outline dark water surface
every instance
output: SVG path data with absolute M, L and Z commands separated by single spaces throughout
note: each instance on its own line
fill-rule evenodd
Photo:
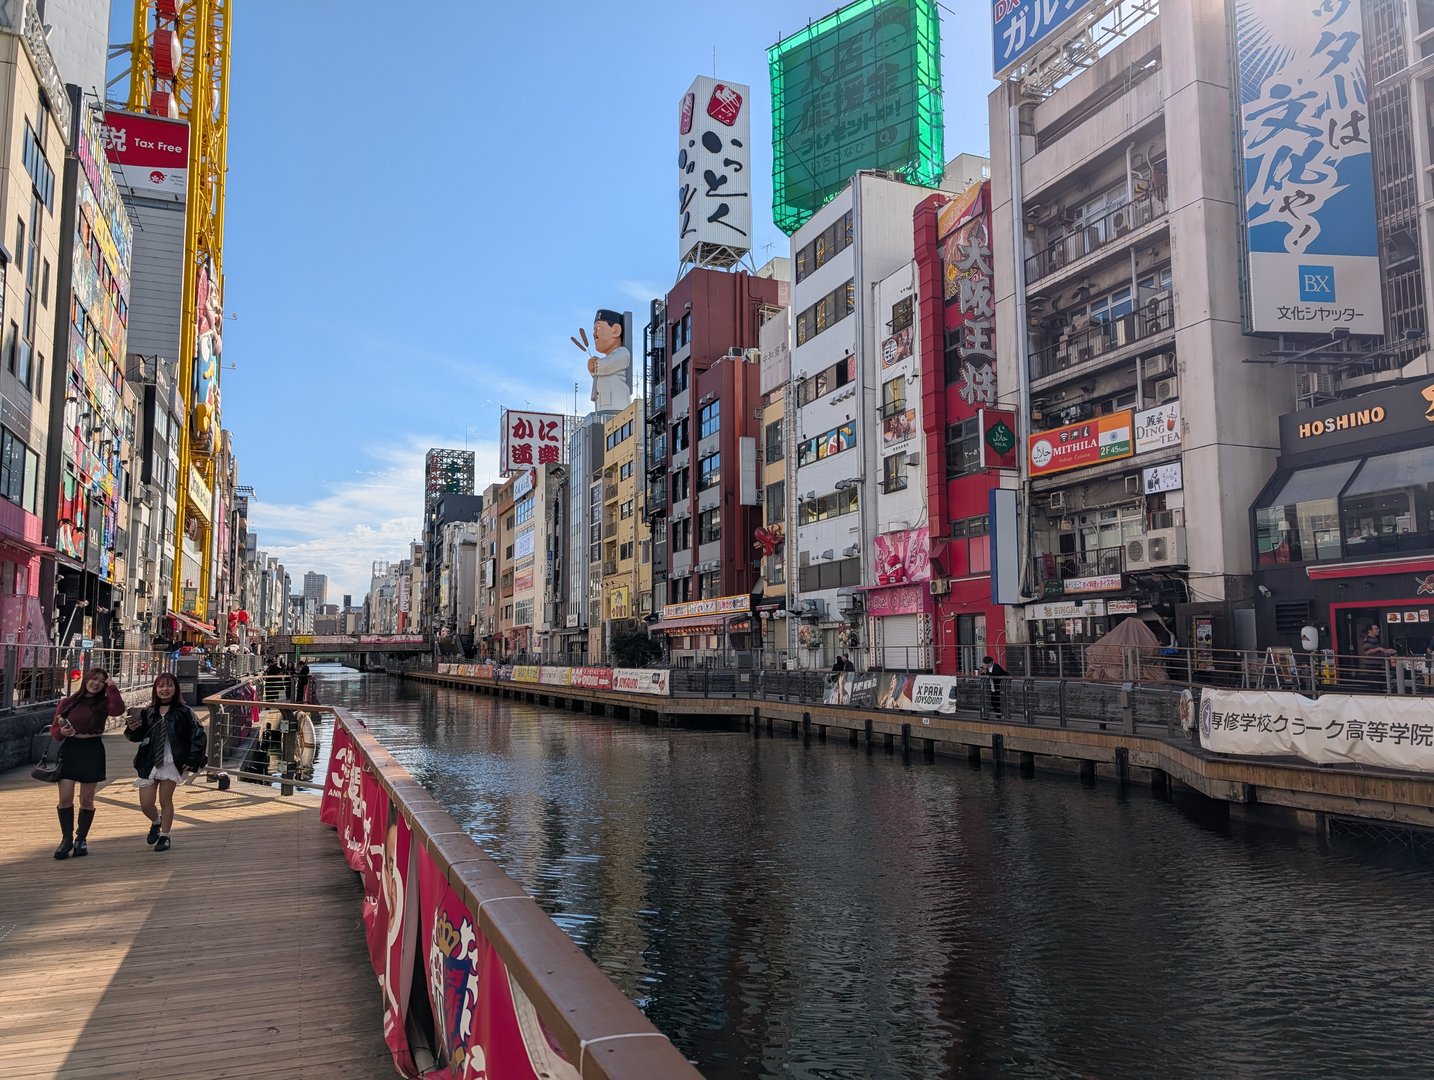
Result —
M 709 1078 L 1062 1077 L 1434 1077 L 1434 873 L 1426 866 L 1267 833 L 1230 833 L 1137 789 L 1122 799 L 1108 783 L 1087 790 L 1071 777 L 1029 777 L 853 750 L 842 740 L 828 744 L 650 727 L 322 668 L 321 700 L 347 706 Z

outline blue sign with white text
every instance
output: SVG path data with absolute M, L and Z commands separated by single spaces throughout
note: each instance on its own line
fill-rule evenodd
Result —
M 999 80 L 1024 60 L 1092 0 L 992 0 L 993 20 L 993 75 Z

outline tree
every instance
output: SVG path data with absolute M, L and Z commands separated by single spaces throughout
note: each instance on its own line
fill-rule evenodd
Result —
M 627 630 L 613 636 L 610 647 L 614 666 L 621 667 L 637 668 L 662 658 L 663 652 L 661 645 L 641 630 Z

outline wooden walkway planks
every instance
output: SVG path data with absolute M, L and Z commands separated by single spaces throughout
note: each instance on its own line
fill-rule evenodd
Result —
M 54 787 L 31 780 L 27 767 L 0 774 L 0 1077 L 390 1077 L 396 1074 L 382 1036 L 381 1001 L 364 942 L 359 879 L 343 861 L 333 831 L 319 823 L 316 794 L 280 798 L 275 790 L 237 782 L 225 793 L 203 783 L 177 791 L 173 850 L 156 855 L 143 842 L 148 822 L 139 814 L 128 742 L 112 736 L 106 740 L 111 781 L 100 790 L 88 858 L 57 861 L 50 856 L 59 839 Z

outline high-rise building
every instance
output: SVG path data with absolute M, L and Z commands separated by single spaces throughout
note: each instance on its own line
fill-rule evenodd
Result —
M 311 571 L 305 573 L 303 581 L 303 598 L 315 605 L 322 605 L 327 603 L 328 579 L 326 575 Z
M 604 448 L 603 467 L 592 475 L 602 491 L 601 605 L 604 654 L 615 635 L 636 629 L 640 619 L 651 613 L 651 546 L 648 522 L 642 517 L 640 471 L 644 458 L 644 437 L 641 402 L 636 401 L 610 417 L 603 426 Z

